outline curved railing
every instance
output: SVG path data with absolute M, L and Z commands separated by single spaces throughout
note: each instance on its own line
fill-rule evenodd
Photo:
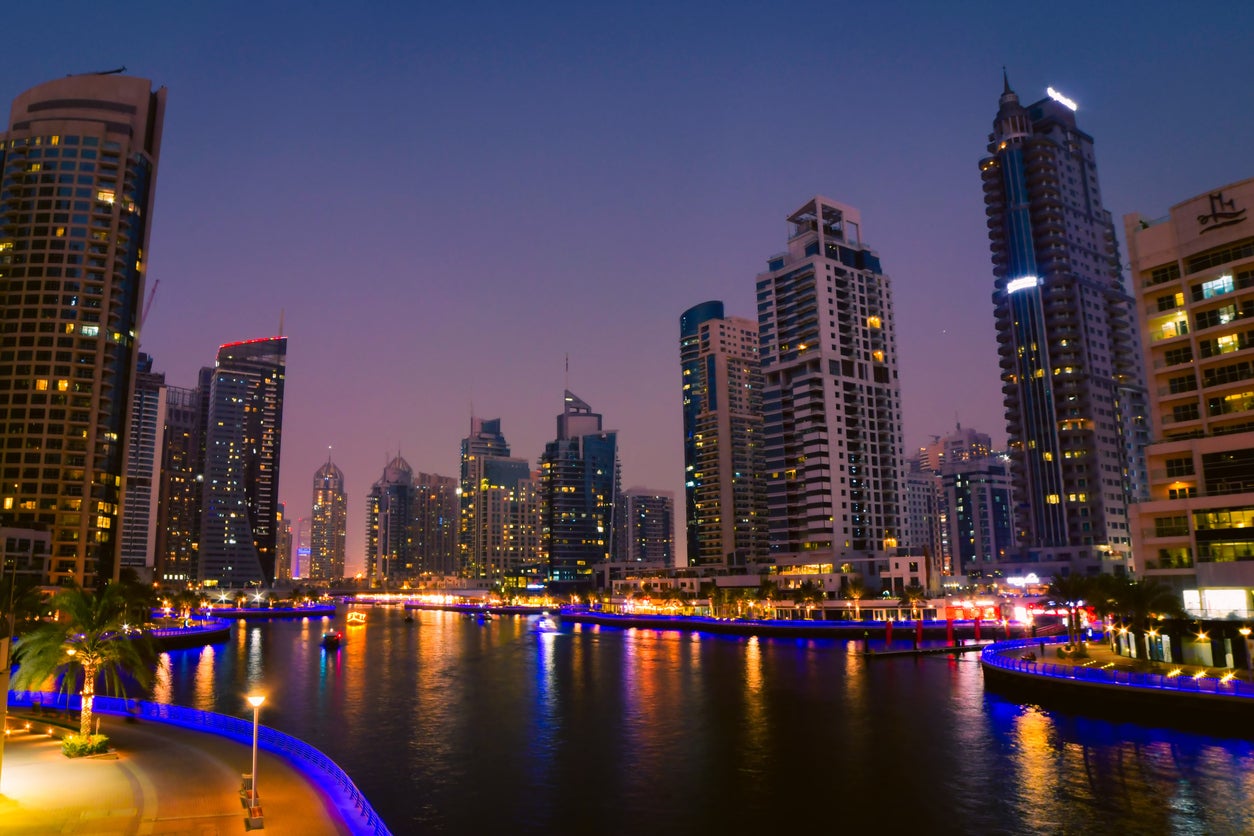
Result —
M 227 619 L 210 617 L 206 619 L 198 619 L 199 623 L 191 626 L 183 627 L 153 628 L 147 632 L 154 638 L 174 638 L 204 633 L 217 633 L 225 630 L 229 630 L 233 622 Z
M 1079 665 L 1058 664 L 1040 660 L 1026 660 L 1011 654 L 1007 656 L 1007 651 L 1035 649 L 1042 641 L 1028 639 L 997 642 L 988 646 L 982 651 L 981 660 L 983 664 L 999 669 L 1056 679 L 1094 684 L 1123 686 L 1189 694 L 1201 694 L 1254 699 L 1254 683 L 1236 679 L 1224 681 L 1216 677 L 1180 675 L 1170 676 L 1162 674 L 1121 670 L 1107 670 Z M 1066 641 L 1064 637 L 1060 639 L 1046 640 L 1045 644 L 1055 646 Z
M 390 831 L 362 793 L 343 770 L 324 753 L 296 738 L 268 727 L 260 726 L 258 732 L 259 747 L 285 758 L 335 800 L 351 833 L 376 836 L 390 836 Z M 112 697 L 98 696 L 94 700 L 94 711 L 141 718 L 219 735 L 248 745 L 252 744 L 253 726 L 251 721 L 217 713 L 173 705 Z M 76 711 L 82 706 L 80 696 L 53 692 L 27 692 L 9 691 L 9 707 L 32 707 Z

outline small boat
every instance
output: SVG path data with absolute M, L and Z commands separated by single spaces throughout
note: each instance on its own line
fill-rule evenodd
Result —
M 491 612 L 485 611 L 477 614 L 477 621 L 482 622 L 494 620 L 495 616 Z
M 337 631 L 327 631 L 322 635 L 321 642 L 321 646 L 325 649 L 334 650 L 339 648 L 343 638 L 343 634 Z
M 535 624 L 536 631 L 549 632 L 556 631 L 559 627 L 557 619 L 548 612 L 543 612 L 538 618 Z
M 414 617 L 411 613 L 407 612 L 404 617 L 404 621 L 407 623 L 412 623 L 415 621 Z

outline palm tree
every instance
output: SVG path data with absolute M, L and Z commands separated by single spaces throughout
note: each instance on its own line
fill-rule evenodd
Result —
M 1068 610 L 1068 630 L 1069 642 L 1073 648 L 1080 648 L 1080 636 L 1078 610 L 1094 590 L 1093 579 L 1077 574 L 1065 575 L 1055 575 L 1049 589 L 1052 596 L 1057 600 L 1065 604 Z
M 918 618 L 920 606 L 926 601 L 927 597 L 926 590 L 921 586 L 917 584 L 911 584 L 904 588 L 902 597 L 900 602 L 903 607 L 910 607 L 912 619 Z
M 866 595 L 866 589 L 861 579 L 857 577 L 850 577 L 841 592 L 841 596 L 854 601 L 855 607 L 855 620 L 861 621 L 860 610 L 860 602 Z
M 812 608 L 825 600 L 825 590 L 821 583 L 810 580 L 806 580 L 799 586 L 798 590 L 801 600 L 807 603 L 807 610 L 810 611 L 810 616 L 813 617 Z
M 27 575 L 14 577 L 15 573 L 11 573 L 0 579 L 0 610 L 5 616 L 0 619 L 0 637 L 9 635 L 10 625 L 14 636 L 20 635 L 37 622 L 46 608 L 43 597 L 36 582 Z
M 63 589 L 52 599 L 52 606 L 59 616 L 58 621 L 40 626 L 25 636 L 16 649 L 15 657 L 19 665 L 12 687 L 29 691 L 60 674 L 63 689 L 70 690 L 82 674 L 82 700 L 80 734 L 89 736 L 92 725 L 92 705 L 98 680 L 103 678 L 106 692 L 125 694 L 124 677 L 145 689 L 152 684 L 156 655 L 151 639 L 146 634 L 125 632 L 127 602 L 120 585 L 111 583 L 96 593 L 75 586 Z
M 1179 616 L 1183 614 L 1183 608 L 1180 600 L 1174 589 L 1152 578 L 1128 582 L 1116 590 L 1115 597 L 1117 612 L 1128 618 L 1132 625 L 1135 640 L 1137 644 L 1137 655 L 1141 660 L 1149 661 L 1147 632 L 1149 618 L 1159 615 Z

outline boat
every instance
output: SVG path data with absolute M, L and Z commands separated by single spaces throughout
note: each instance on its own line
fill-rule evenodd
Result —
M 494 620 L 495 616 L 491 612 L 487 611 L 479 612 L 476 617 L 479 622 L 482 622 Z
M 535 631 L 550 632 L 558 630 L 559 625 L 557 619 L 548 612 L 543 612 L 537 619 L 535 625 Z
M 343 633 L 336 631 L 327 631 L 322 634 L 321 644 L 324 649 L 330 650 L 334 650 L 339 648 L 343 638 Z
M 415 621 L 414 617 L 411 613 L 407 612 L 404 617 L 404 621 L 407 623 L 412 623 Z

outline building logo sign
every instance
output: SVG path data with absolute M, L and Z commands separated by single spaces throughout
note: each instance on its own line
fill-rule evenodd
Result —
M 1197 219 L 1202 228 L 1201 233 L 1205 233 L 1236 224 L 1244 220 L 1246 215 L 1246 209 L 1237 209 L 1233 199 L 1225 200 L 1222 191 L 1209 194 L 1210 208 L 1210 213 L 1197 215 Z

